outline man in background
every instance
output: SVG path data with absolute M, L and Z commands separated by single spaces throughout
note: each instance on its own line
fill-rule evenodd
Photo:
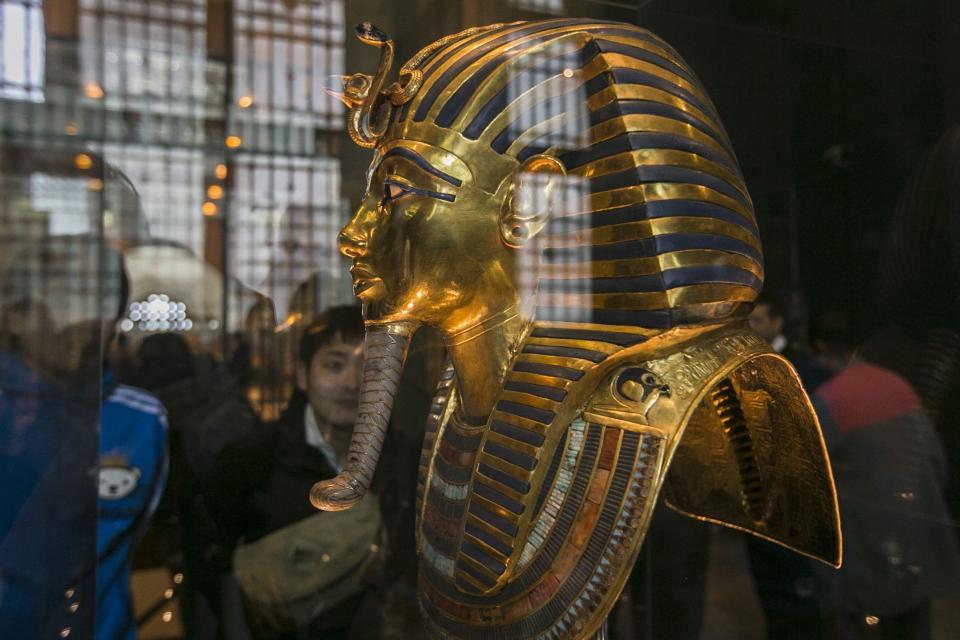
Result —
M 303 332 L 296 369 L 296 391 L 282 417 L 225 449 L 215 462 L 205 494 L 223 535 L 223 545 L 233 552 L 234 573 L 244 596 L 246 613 L 254 638 L 354 638 L 362 630 L 375 634 L 378 626 L 363 607 L 365 573 L 375 559 L 380 546 L 380 511 L 375 496 L 358 506 L 357 512 L 320 513 L 308 501 L 309 490 L 316 481 L 336 476 L 346 460 L 357 412 L 363 356 L 364 325 L 359 307 L 340 306 L 320 314 Z

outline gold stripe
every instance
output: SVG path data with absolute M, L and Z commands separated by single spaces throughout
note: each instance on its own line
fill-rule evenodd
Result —
M 705 104 L 710 104 L 709 100 L 700 88 L 674 73 L 656 65 L 624 54 L 614 53 L 604 53 L 603 55 L 611 68 L 617 67 L 631 69 L 640 70 L 665 80 L 678 87 L 692 94 Z
M 540 451 L 540 447 L 536 447 L 522 442 L 506 435 L 491 430 L 486 433 L 486 441 L 499 444 L 509 449 L 526 455 L 532 458 L 536 459 Z
M 608 68 L 601 56 L 597 56 L 581 69 L 576 71 L 573 78 L 567 78 L 560 73 L 544 80 L 526 91 L 514 100 L 487 125 L 480 139 L 488 144 L 523 111 L 530 109 L 533 105 L 542 100 L 560 95 L 575 87 L 581 87 L 598 75 L 605 72 Z M 486 103 L 485 99 L 480 106 Z
M 557 405 L 555 401 L 546 399 L 521 392 L 509 390 L 504 390 L 500 396 L 500 400 L 508 401 L 546 410 L 555 410 Z
M 741 254 L 709 249 L 697 249 L 668 252 L 652 257 L 541 265 L 539 274 L 542 279 L 566 279 L 652 275 L 664 270 L 689 266 L 706 266 L 713 265 L 734 266 L 751 272 L 758 277 L 763 277 L 763 271 L 760 265 L 750 257 Z
M 525 344 L 530 345 L 552 346 L 556 347 L 591 350 L 607 354 L 612 354 L 622 350 L 620 346 L 605 342 L 586 339 L 568 338 L 534 337 L 532 335 Z
M 466 522 L 473 525 L 491 535 L 512 548 L 514 548 L 516 541 L 513 537 L 506 534 L 489 524 L 476 517 L 474 514 L 468 513 L 466 518 Z
M 549 306 L 620 310 L 648 310 L 680 307 L 695 304 L 725 301 L 737 301 L 748 302 L 756 299 L 757 292 L 747 285 L 716 283 L 683 286 L 660 292 L 607 293 L 585 294 L 542 294 L 549 302 Z
M 475 493 L 471 493 L 470 500 L 485 508 L 495 514 L 506 519 L 513 524 L 518 524 L 519 517 L 501 506 Z
M 588 245 L 601 245 L 625 241 L 645 239 L 660 235 L 676 233 L 699 233 L 721 235 L 739 240 L 760 251 L 760 246 L 756 237 L 742 226 L 721 219 L 686 216 L 674 216 L 635 221 L 576 231 L 568 234 L 558 234 L 547 236 L 544 240 L 545 245 L 550 248 L 581 247 Z
M 526 494 L 520 492 L 504 484 L 499 481 L 484 474 L 479 474 L 483 477 L 474 479 L 475 486 L 477 483 L 486 485 L 494 489 L 510 498 L 522 503 L 526 498 Z
M 625 44 L 649 51 L 663 58 L 688 71 L 690 70 L 684 61 L 676 54 L 669 51 L 666 47 L 643 40 L 626 36 L 610 35 L 601 35 L 602 39 L 618 43 Z M 645 35 L 659 39 L 656 35 L 644 29 L 638 30 Z
M 458 568 L 455 572 L 456 578 L 469 583 L 481 592 L 489 591 L 490 587 L 484 585 L 463 570 Z M 476 563 L 471 561 L 471 564 L 476 565 Z M 496 579 L 496 576 L 492 576 L 493 579 Z M 485 570 L 487 574 L 490 572 Z
M 440 66 L 431 66 L 423 84 L 415 94 L 414 101 L 410 108 L 408 119 L 412 118 L 419 105 L 430 91 L 432 87 L 443 75 L 447 70 L 461 60 L 464 52 L 452 56 Z M 501 31 L 491 32 L 476 40 L 471 44 L 472 48 L 479 48 L 495 39 L 518 31 L 529 25 L 528 23 L 519 23 Z M 459 82 L 448 83 L 447 88 L 459 86 Z M 444 98 L 442 91 L 437 97 L 438 101 Z M 469 66 L 467 72 L 472 69 L 473 65 Z
M 482 564 L 466 555 L 462 551 L 458 554 L 457 561 L 458 565 L 462 562 L 465 562 L 476 568 L 489 577 L 494 580 L 498 580 L 499 576 L 488 569 Z M 456 573 L 459 575 L 462 571 L 458 566 Z M 489 587 L 483 587 L 484 590 L 489 590 Z M 469 574 L 465 577 L 469 578 Z
M 755 300 L 758 294 L 755 290 L 745 285 L 723 284 L 714 283 L 708 284 L 689 285 L 668 290 L 667 295 L 672 307 L 682 306 L 720 301 L 728 301 L 749 302 Z
M 697 141 L 711 148 L 728 159 L 732 165 L 736 165 L 736 161 L 725 148 L 714 139 L 690 124 L 664 116 L 645 114 L 628 114 L 599 123 L 590 128 L 588 133 L 591 143 L 595 144 L 629 132 L 642 132 L 669 133 Z
M 492 415 L 492 419 L 508 423 L 512 425 L 527 429 L 540 434 L 545 434 L 548 426 L 533 420 L 501 411 L 495 410 Z
M 562 35 L 556 39 L 547 41 L 536 47 L 526 50 L 520 60 L 512 59 L 506 61 L 489 74 L 482 87 L 476 92 L 451 125 L 452 129 L 462 131 L 492 97 L 505 88 L 518 74 L 535 67 L 543 62 L 542 53 L 549 48 L 551 55 L 572 53 L 587 43 L 591 37 L 587 34 L 579 31 Z M 493 119 L 488 123 L 484 130 L 486 138 L 494 136 L 514 117 L 521 111 L 544 99 L 560 95 L 575 87 L 581 86 L 593 76 L 602 71 L 603 67 L 595 63 L 599 56 L 583 67 L 584 73 L 577 71 L 572 79 L 559 72 L 555 75 L 543 78 L 536 84 L 517 96 Z M 588 67 L 594 67 L 593 72 L 587 71 Z
M 619 172 L 642 166 L 674 166 L 686 168 L 706 173 L 724 181 L 737 190 L 750 202 L 750 197 L 741 179 L 723 165 L 707 159 L 702 156 L 684 151 L 668 149 L 636 149 L 598 159 L 572 170 L 570 174 L 582 176 L 589 179 Z
M 755 219 L 751 211 L 734 199 L 708 187 L 690 184 L 657 182 L 659 183 L 647 183 L 596 193 L 590 196 L 590 211 L 571 212 L 565 216 L 595 213 L 602 216 L 605 211 L 646 202 L 672 200 L 692 200 L 712 203 L 734 211 L 750 222 L 755 224 Z
M 648 337 L 652 337 L 659 334 L 660 332 L 633 326 L 625 325 L 607 325 L 592 323 L 576 323 L 545 321 L 537 321 L 536 327 L 552 328 L 575 329 L 582 330 L 616 332 L 633 335 L 640 335 Z
M 512 142 L 506 150 L 505 155 L 511 156 L 515 156 L 535 139 L 560 127 L 565 120 L 572 115 L 578 115 L 568 112 L 562 112 L 527 129 Z M 582 141 L 575 141 L 573 147 L 581 147 L 586 142 L 586 138 Z
M 607 25 L 599 24 L 588 25 L 561 25 L 553 29 L 548 29 L 525 35 L 515 39 L 509 39 L 504 43 L 490 50 L 472 62 L 452 79 L 447 84 L 442 90 L 428 112 L 427 119 L 434 120 L 447 101 L 462 84 L 491 60 L 511 50 L 522 47 L 531 40 L 545 37 L 560 36 L 593 28 L 601 28 Z M 455 55 L 436 71 L 431 72 L 431 77 L 438 78 L 451 67 L 462 59 L 464 55 L 469 55 L 469 50 L 465 53 Z M 471 49 L 479 48 L 490 41 L 505 35 L 508 31 L 494 33 L 492 38 L 472 44 Z M 430 91 L 425 85 L 418 90 L 417 95 L 426 95 L 423 91 Z M 508 33 L 512 33 L 525 26 L 532 26 L 528 23 L 516 29 L 511 29 Z M 509 63 L 511 59 L 503 61 L 500 67 Z M 499 72 L 499 68 L 490 75 L 494 76 Z M 483 104 L 475 102 L 471 99 L 472 104 Z
M 464 533 L 463 538 L 480 546 L 491 555 L 495 559 L 500 561 L 506 563 L 509 557 L 504 555 L 504 554 L 481 539 L 469 533 Z
M 585 370 L 593 367 L 595 363 L 585 359 L 568 356 L 556 356 L 541 354 L 535 354 L 523 353 L 519 356 L 519 360 L 551 365 L 555 365 L 580 370 Z
M 548 387 L 565 390 L 569 385 L 570 381 L 565 379 L 551 376 L 527 372 L 514 371 L 510 373 L 509 380 L 512 381 L 523 382 Z
M 526 470 L 522 468 L 485 453 L 481 452 L 479 458 L 480 462 L 507 474 L 524 482 L 529 482 L 530 475 Z
M 540 294 L 543 301 L 539 304 L 554 307 L 568 307 L 592 309 L 629 310 L 646 310 L 663 309 L 668 307 L 668 298 L 664 292 L 637 292 L 633 293 L 614 293 L 592 294 L 570 293 L 566 294 L 552 293 Z
M 684 99 L 668 92 L 651 86 L 639 84 L 617 84 L 607 87 L 589 97 L 586 102 L 591 111 L 595 111 L 615 101 L 622 100 L 648 100 L 672 106 L 694 117 L 722 137 L 725 141 L 729 142 L 724 130 L 714 116 L 708 114 Z

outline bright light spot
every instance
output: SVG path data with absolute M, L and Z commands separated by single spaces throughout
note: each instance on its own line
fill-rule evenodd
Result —
M 87 186 L 90 191 L 98 191 L 102 190 L 103 186 L 103 181 L 98 178 L 92 178 L 88 180 Z
M 165 611 L 162 615 L 162 621 L 166 623 L 171 621 L 173 617 L 173 615 L 171 611 Z
M 228 174 L 228 170 L 226 165 L 221 163 L 216 165 L 214 172 L 215 177 L 222 180 L 226 178 Z
M 208 197 L 214 200 L 217 200 L 223 197 L 224 191 L 222 187 L 218 185 L 214 184 L 208 186 L 207 191 Z
M 249 95 L 244 95 L 239 98 L 237 102 L 239 107 L 243 109 L 249 108 L 253 103 L 253 97 Z
M 64 132 L 68 135 L 73 136 L 77 134 L 78 130 L 77 123 L 70 121 L 72 122 L 67 122 L 64 126 Z
M 76 613 L 79 607 L 79 603 L 72 603 L 69 607 L 70 614 L 71 613 Z
M 175 584 L 181 584 L 183 581 L 184 577 L 182 573 L 177 573 L 173 575 L 173 580 Z
M 879 617 L 873 615 L 869 615 L 865 617 L 865 621 L 868 626 L 875 626 L 880 622 Z
M 84 95 L 89 98 L 94 99 L 100 99 L 104 97 L 104 92 L 102 88 L 98 83 L 90 81 L 84 85 Z
M 186 311 L 187 307 L 184 303 L 173 300 L 166 294 L 150 294 L 146 300 L 131 303 L 128 317 L 122 320 L 120 326 L 123 331 L 131 331 L 135 329 L 142 331 L 164 331 L 191 330 L 193 322 L 187 316 Z
M 80 153 L 75 156 L 74 161 L 76 167 L 81 170 L 86 170 L 92 168 L 92 159 L 89 155 L 84 153 Z
M 575 75 L 573 70 L 569 68 L 565 68 L 562 73 L 565 78 L 571 78 Z
M 213 216 L 217 214 L 218 209 L 216 204 L 209 201 L 205 201 L 201 207 L 202 213 L 206 216 Z
M 71 628 L 69 627 L 65 627 L 60 631 L 60 635 L 63 639 L 64 638 L 68 637 L 71 633 Z
M 242 137 L 235 135 L 230 135 L 225 139 L 225 143 L 227 147 L 232 148 L 239 148 L 242 144 Z
M 164 598 L 167 599 L 172 599 L 174 594 L 174 590 L 171 588 L 169 588 L 164 591 Z

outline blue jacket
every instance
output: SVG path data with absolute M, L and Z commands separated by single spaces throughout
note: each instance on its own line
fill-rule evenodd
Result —
M 133 640 L 136 636 L 130 596 L 130 564 L 132 556 L 161 498 L 166 481 L 168 459 L 166 411 L 154 395 L 141 389 L 113 383 L 109 371 L 104 378 L 100 442 L 98 549 L 96 635 L 97 640 Z
M 158 401 L 145 392 L 115 385 L 107 372 L 102 383 L 69 390 L 60 389 L 29 368 L 15 354 L 0 352 L 0 497 L 0 639 L 56 638 L 68 629 L 70 638 L 90 638 L 96 612 L 96 638 L 106 640 L 135 637 L 129 594 L 129 558 L 159 499 L 166 477 L 166 418 Z

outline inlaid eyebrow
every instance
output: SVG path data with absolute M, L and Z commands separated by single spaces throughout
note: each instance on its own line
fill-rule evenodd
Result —
M 420 155 L 414 151 L 406 147 L 395 147 L 386 152 L 381 161 L 381 162 L 392 156 L 400 156 L 412 161 L 425 171 L 443 180 L 456 187 L 462 186 L 462 181 L 459 179 L 436 168 Z

